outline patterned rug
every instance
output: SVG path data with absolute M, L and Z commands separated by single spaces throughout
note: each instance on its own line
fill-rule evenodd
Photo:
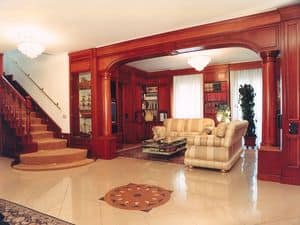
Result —
M 180 152 L 177 153 L 169 157 L 163 156 L 165 155 L 160 155 L 150 154 L 142 152 L 142 148 L 141 147 L 139 148 L 131 149 L 119 152 L 117 152 L 117 155 L 120 156 L 129 158 L 133 158 L 147 160 L 157 161 L 174 163 L 179 164 L 184 164 L 184 151 Z
M 170 199 L 172 191 L 156 186 L 143 184 L 138 184 L 130 183 L 130 184 L 112 189 L 112 190 L 105 194 L 105 196 L 100 199 L 106 202 L 112 206 L 117 208 L 131 210 L 138 210 L 147 212 L 151 210 L 152 208 L 157 207 L 165 203 Z
M 0 199 L 0 211 L 4 216 L 4 221 L 9 223 L 11 225 L 64 225 L 73 225 L 73 224 L 48 215 L 23 206 L 3 199 Z

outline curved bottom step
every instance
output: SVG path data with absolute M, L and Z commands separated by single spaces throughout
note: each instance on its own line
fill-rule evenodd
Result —
M 95 161 L 92 159 L 83 159 L 83 160 L 66 163 L 57 163 L 45 164 L 37 165 L 23 164 L 21 163 L 13 166 L 13 168 L 17 170 L 33 171 L 37 171 L 54 170 L 65 169 L 77 167 L 87 165 Z

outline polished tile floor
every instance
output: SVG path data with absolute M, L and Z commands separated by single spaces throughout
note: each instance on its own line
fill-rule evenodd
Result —
M 199 169 L 189 169 L 181 165 L 169 163 L 125 158 L 120 157 L 110 161 L 100 160 L 88 166 L 60 171 L 40 172 L 29 172 L 17 171 L 10 168 L 10 159 L 0 157 L 0 197 L 29 207 L 74 223 L 78 225 L 259 225 L 300 225 L 300 186 L 296 186 L 260 181 L 256 180 L 256 152 L 249 150 L 230 172 L 225 174 L 213 170 Z M 99 199 L 109 190 L 114 187 L 124 185 L 131 182 L 136 183 L 158 185 L 173 191 L 170 201 L 163 205 L 148 212 L 128 211 L 114 208 Z

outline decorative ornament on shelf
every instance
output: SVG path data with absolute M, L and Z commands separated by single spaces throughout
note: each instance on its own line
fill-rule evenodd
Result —
M 211 61 L 211 57 L 210 57 L 206 55 L 201 55 L 197 54 L 197 55 L 192 56 L 189 58 L 188 59 L 188 64 L 194 68 L 198 71 L 202 71 L 209 63 Z
M 145 117 L 144 118 L 146 122 L 148 122 L 153 121 L 154 117 L 153 113 L 151 113 L 153 112 L 149 110 L 145 110 Z

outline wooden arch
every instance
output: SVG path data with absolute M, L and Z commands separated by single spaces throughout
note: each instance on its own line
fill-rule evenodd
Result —
M 92 149 L 105 149 L 96 154 L 102 158 L 112 158 L 115 147 L 115 141 L 111 133 L 110 82 L 110 75 L 114 69 L 123 64 L 132 61 L 160 56 L 170 55 L 179 49 L 191 48 L 197 46 L 203 49 L 209 49 L 225 47 L 245 47 L 263 55 L 271 55 L 262 53 L 280 50 L 279 35 L 279 28 L 280 16 L 278 11 L 273 11 L 265 13 L 214 23 L 185 29 L 161 34 L 102 47 L 96 49 L 93 78 L 94 82 L 94 90 L 92 94 L 93 102 L 93 130 Z M 97 105 L 97 102 L 103 102 L 102 106 Z M 267 67 L 272 68 L 272 64 Z

